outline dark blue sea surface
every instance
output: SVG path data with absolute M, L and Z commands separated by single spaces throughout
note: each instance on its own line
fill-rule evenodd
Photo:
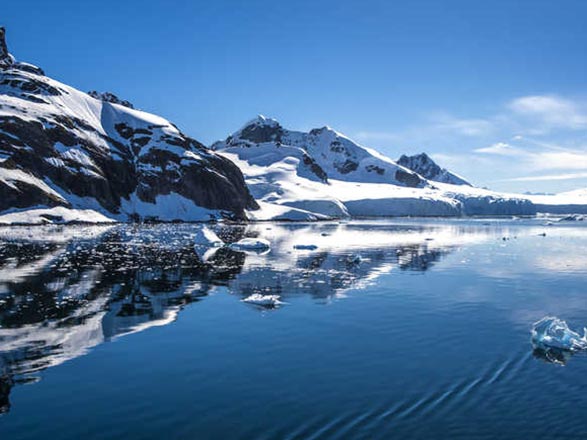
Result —
M 0 227 L 0 439 L 399 439 L 587 438 L 587 357 L 582 354 L 552 353 L 534 348 L 529 338 L 533 323 L 548 315 L 561 317 L 579 332 L 587 322 L 587 222 L 553 222 L 543 219 L 392 220 L 302 224 L 215 225 L 210 227 L 227 243 L 249 236 L 270 240 L 270 252 L 241 252 L 225 248 L 205 249 L 193 245 L 198 225 Z M 271 308 L 242 301 L 254 294 L 278 296 L 281 303 Z

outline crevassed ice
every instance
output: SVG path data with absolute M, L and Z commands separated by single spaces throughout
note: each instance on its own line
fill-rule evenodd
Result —
M 571 330 L 565 321 L 555 317 L 546 316 L 534 324 L 532 331 L 532 342 L 536 345 L 543 348 L 554 348 L 573 351 L 583 350 L 587 349 L 587 329 L 584 329 L 583 336 Z

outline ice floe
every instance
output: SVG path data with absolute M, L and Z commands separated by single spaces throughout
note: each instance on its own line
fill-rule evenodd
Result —
M 587 349 L 587 329 L 584 329 L 583 336 L 571 330 L 565 321 L 555 317 L 547 316 L 534 324 L 532 331 L 532 343 L 539 348 L 552 348 L 561 350 L 576 351 Z
M 247 303 L 265 307 L 276 307 L 283 304 L 278 295 L 264 295 L 255 293 L 241 300 Z
M 270 242 L 267 240 L 259 238 L 244 238 L 236 242 L 230 244 L 229 247 L 234 250 L 245 251 L 263 252 L 269 250 L 271 246 Z

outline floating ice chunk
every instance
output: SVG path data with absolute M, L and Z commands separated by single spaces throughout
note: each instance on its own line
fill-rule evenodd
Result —
M 196 245 L 200 246 L 215 247 L 219 247 L 224 245 L 224 243 L 212 230 L 205 226 L 197 231 L 194 240 Z
M 265 307 L 276 307 L 284 303 L 280 301 L 280 297 L 277 295 L 264 295 L 256 293 L 242 299 L 242 301 L 248 303 Z
M 347 259 L 348 263 L 357 265 L 361 263 L 363 261 L 363 257 L 359 254 L 352 254 L 354 255 L 349 255 Z
M 257 238 L 245 238 L 230 244 L 229 247 L 234 250 L 241 250 L 248 251 L 246 250 L 261 252 L 266 251 L 270 249 L 270 243 L 268 240 Z
M 532 331 L 532 342 L 537 346 L 543 348 L 553 348 L 572 351 L 575 351 L 587 349 L 587 329 L 584 329 L 584 335 L 582 336 L 570 329 L 565 321 L 555 317 L 545 317 L 534 324 Z
M 317 245 L 311 244 L 297 244 L 292 247 L 297 250 L 315 250 L 319 247 Z

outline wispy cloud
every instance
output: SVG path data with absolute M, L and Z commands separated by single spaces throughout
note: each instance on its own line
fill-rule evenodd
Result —
M 531 155 L 531 164 L 535 170 L 553 170 L 557 169 L 564 170 L 564 169 L 571 170 L 587 170 L 587 152 L 579 153 L 572 151 L 562 151 L 558 152 L 540 152 Z
M 420 123 L 403 128 L 386 131 L 362 131 L 355 136 L 367 145 L 392 149 L 393 154 L 427 152 L 442 165 L 482 185 L 495 184 L 505 189 L 534 189 L 553 191 L 572 189 L 572 179 L 587 179 L 587 100 L 577 99 L 550 94 L 519 96 L 504 102 L 491 112 L 465 117 L 444 111 L 426 113 Z M 535 186 L 528 188 L 522 182 L 536 182 Z M 496 182 L 513 182 L 507 185 Z
M 434 117 L 435 121 L 433 128 L 440 130 L 453 132 L 456 134 L 466 136 L 480 136 L 488 134 L 494 130 L 494 123 L 488 119 L 474 118 L 459 118 L 446 114 L 439 114 Z
M 531 176 L 517 177 L 515 178 L 503 179 L 500 181 L 507 182 L 521 182 L 544 181 L 556 181 L 565 180 L 580 179 L 587 178 L 587 172 L 582 173 L 571 173 L 551 175 Z
M 519 156 L 528 154 L 523 150 L 504 142 L 498 142 L 486 147 L 478 148 L 472 151 L 476 153 L 489 154 L 504 156 Z
M 537 130 L 543 130 L 546 126 L 550 129 L 554 128 L 583 129 L 587 129 L 587 112 L 584 106 L 570 100 L 553 95 L 535 95 L 516 98 L 509 103 L 508 108 L 516 115 L 528 119 L 532 119 L 538 124 L 534 128 Z

